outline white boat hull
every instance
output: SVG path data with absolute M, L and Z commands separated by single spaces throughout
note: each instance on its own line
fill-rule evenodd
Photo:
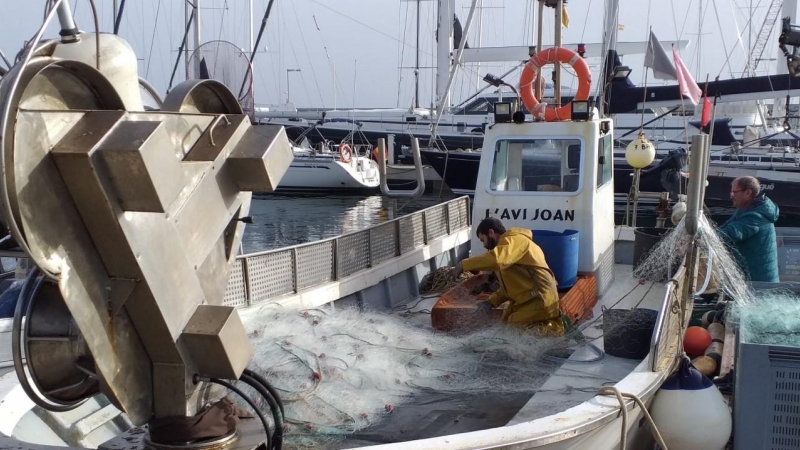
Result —
M 378 189 L 380 184 L 376 163 L 368 158 L 360 157 L 354 158 L 348 163 L 332 158 L 296 157 L 281 180 L 278 187 L 279 190 L 344 190 L 348 191 L 363 190 L 369 191 Z

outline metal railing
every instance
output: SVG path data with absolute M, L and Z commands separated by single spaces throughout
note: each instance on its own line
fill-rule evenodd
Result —
M 650 353 L 651 357 L 650 363 L 651 371 L 658 372 L 666 369 L 674 360 L 675 353 L 678 351 L 680 327 L 680 297 L 684 288 L 685 269 L 683 265 L 677 272 L 665 285 L 661 307 L 656 320 L 654 332 L 651 339 Z
M 464 229 L 470 225 L 469 197 L 464 196 L 366 229 L 314 242 L 239 256 L 233 264 L 223 304 L 229 306 L 245 306 L 301 292 L 306 289 L 342 279 L 424 246 L 436 240 Z

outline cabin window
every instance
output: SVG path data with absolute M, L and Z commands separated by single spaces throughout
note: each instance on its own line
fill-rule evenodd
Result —
M 490 112 L 490 105 L 485 99 L 481 99 L 473 103 L 465 108 L 465 114 L 486 114 Z
M 598 166 L 597 175 L 597 187 L 600 187 L 612 180 L 613 172 L 613 143 L 611 134 L 607 134 L 599 139 L 599 145 Z
M 582 145 L 579 139 L 516 139 L 512 140 L 499 140 L 496 146 L 490 184 L 490 189 L 494 191 L 558 192 L 576 192 L 580 190 L 580 178 Z

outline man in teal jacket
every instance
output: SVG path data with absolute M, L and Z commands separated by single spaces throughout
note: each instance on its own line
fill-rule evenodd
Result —
M 778 272 L 776 235 L 774 225 L 779 215 L 779 208 L 761 192 L 760 182 L 753 177 L 747 176 L 738 178 L 733 181 L 730 196 L 734 205 L 737 209 L 733 216 L 718 229 L 720 233 L 736 251 L 734 254 L 740 267 L 748 279 L 752 281 L 779 282 Z

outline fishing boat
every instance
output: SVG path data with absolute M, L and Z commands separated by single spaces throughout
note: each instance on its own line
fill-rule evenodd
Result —
M 690 254 L 677 254 L 680 265 L 662 281 L 640 282 L 633 274 L 634 232 L 614 226 L 613 121 L 588 108 L 585 62 L 568 49 L 546 49 L 533 57 L 540 66 L 565 56 L 578 70 L 581 88 L 572 103 L 547 113 L 549 120 L 533 122 L 513 112 L 510 104 L 495 104 L 495 125 L 488 129 L 479 174 L 480 192 L 471 203 L 464 197 L 363 230 L 330 239 L 249 255 L 237 255 L 253 192 L 274 192 L 293 161 L 292 147 L 282 127 L 253 126 L 228 89 L 213 80 L 188 81 L 173 88 L 159 111 L 144 111 L 135 77 L 136 57 L 116 35 L 78 32 L 67 1 L 55 2 L 33 42 L 37 43 L 57 11 L 62 23 L 61 40 L 51 41 L 52 55 L 28 53 L 0 82 L 3 166 L 2 222 L 10 231 L 8 254 L 33 262 L 21 282 L 13 318 L 0 321 L 10 342 L 14 371 L 0 376 L 0 446 L 29 447 L 45 445 L 109 448 L 288 448 L 308 443 L 335 448 L 475 449 L 480 448 L 608 449 L 651 440 L 642 411 L 683 356 L 680 343 L 692 307 L 697 273 Z M 417 308 L 434 307 L 439 295 L 420 297 L 421 275 L 483 250 L 471 226 L 488 216 L 500 217 L 507 226 L 532 229 L 535 240 L 549 233 L 566 236 L 569 246 L 550 251 L 547 257 L 564 286 L 562 309 L 578 329 L 565 340 L 544 340 L 497 325 L 490 334 L 468 341 L 434 332 L 432 319 Z M 607 332 L 609 311 L 648 310 L 650 327 L 634 355 L 616 351 Z M 498 333 L 529 343 L 531 353 L 496 349 Z M 687 225 L 699 219 L 699 176 L 690 189 Z M 258 417 L 248 418 L 219 395 L 231 392 Z M 692 159 L 696 174 L 703 171 L 705 141 L 699 139 Z M 534 384 L 518 377 L 533 368 L 538 371 Z M 318 350 L 300 344 L 309 337 Z

